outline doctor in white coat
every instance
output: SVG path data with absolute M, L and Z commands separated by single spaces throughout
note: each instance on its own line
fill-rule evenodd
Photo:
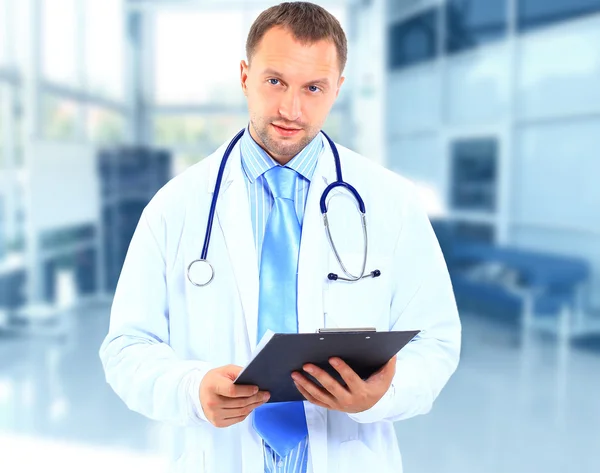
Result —
M 234 147 L 223 174 L 208 255 L 216 273 L 210 285 L 197 287 L 187 279 L 187 266 L 200 256 L 219 167 L 228 143 L 166 184 L 145 208 L 131 242 L 114 297 L 109 331 L 99 351 L 108 383 L 129 408 L 148 417 L 171 425 L 178 436 L 172 453 L 173 471 L 224 473 L 302 472 L 327 473 L 399 473 L 403 469 L 393 423 L 427 413 L 458 365 L 461 329 L 451 284 L 443 256 L 414 186 L 407 180 L 339 145 L 344 180 L 356 188 L 365 202 L 369 236 L 367 270 L 378 268 L 382 276 L 349 283 L 328 280 L 327 273 L 342 271 L 328 243 L 318 202 L 326 186 L 337 179 L 331 147 L 319 132 L 341 88 L 346 57 L 346 38 L 337 20 L 320 7 L 300 1 L 271 8 L 258 16 L 247 39 L 247 59 L 241 63 L 241 84 L 248 101 L 250 120 L 246 132 L 274 166 L 292 165 L 294 157 L 310 144 L 321 150 L 305 195 L 297 274 L 297 331 L 313 333 L 323 327 L 374 327 L 380 331 L 416 329 L 422 331 L 377 374 L 363 382 L 345 364 L 337 368 L 348 382 L 347 389 L 321 372 L 313 373 L 324 387 L 319 388 L 303 377 L 296 384 L 307 400 L 303 402 L 307 431 L 304 468 L 297 461 L 268 464 L 265 444 L 253 426 L 251 413 L 266 401 L 258 388 L 233 386 L 233 380 L 248 361 L 256 345 L 259 310 L 259 264 L 252 212 L 258 211 L 250 196 L 240 143 Z M 330 225 L 340 256 L 351 272 L 360 270 L 363 254 L 363 237 L 355 201 L 344 191 L 333 191 L 328 198 Z

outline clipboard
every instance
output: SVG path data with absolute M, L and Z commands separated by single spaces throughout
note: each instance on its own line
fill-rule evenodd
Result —
M 325 371 L 345 387 L 345 383 L 339 374 L 329 363 L 330 357 L 338 357 L 345 361 L 364 381 L 382 367 L 420 332 L 419 330 L 378 332 L 373 328 L 350 329 L 322 329 L 315 333 L 295 333 L 291 334 L 267 333 L 257 347 L 252 359 L 233 382 L 237 385 L 254 385 L 271 394 L 268 403 L 306 400 L 295 386 L 291 375 L 293 371 L 298 371 L 320 386 L 317 380 L 301 369 L 307 363 L 314 364 Z

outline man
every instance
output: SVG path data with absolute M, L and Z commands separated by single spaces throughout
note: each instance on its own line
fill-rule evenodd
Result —
M 233 148 L 221 180 L 207 260 L 214 266 L 214 280 L 200 288 L 188 280 L 188 266 L 200 256 L 213 194 L 227 142 L 214 154 L 172 180 L 153 199 L 143 213 L 131 243 L 114 298 L 109 332 L 99 352 L 109 384 L 130 408 L 150 418 L 180 427 L 181 440 L 173 458 L 176 471 L 211 472 L 379 472 L 401 472 L 401 459 L 392 422 L 426 413 L 456 368 L 460 349 L 460 325 L 448 274 L 440 249 L 411 183 L 339 145 L 344 180 L 356 188 L 365 202 L 369 233 L 367 272 L 377 267 L 382 275 L 352 283 L 329 280 L 326 274 L 343 272 L 327 241 L 318 202 L 325 187 L 337 179 L 332 150 L 320 130 L 341 88 L 347 50 L 345 35 L 336 19 L 322 8 L 306 2 L 285 3 L 262 12 L 253 25 L 247 40 L 247 62 L 241 61 L 241 85 L 248 102 L 250 124 Z M 312 374 L 324 387 L 318 387 L 300 372 L 293 375 L 305 402 L 265 404 L 269 396 L 254 387 L 232 384 L 264 332 L 313 332 L 322 327 L 376 327 L 380 331 L 418 329 L 422 332 L 381 370 L 364 382 L 339 359 L 329 360 L 347 382 L 346 388 L 312 365 Z M 331 193 L 328 212 L 337 249 L 349 272 L 360 271 L 363 255 L 363 236 L 354 200 L 345 191 Z

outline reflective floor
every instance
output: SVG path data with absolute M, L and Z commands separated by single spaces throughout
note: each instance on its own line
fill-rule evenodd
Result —
M 596 473 L 600 471 L 600 457 L 597 453 L 600 439 L 600 342 L 592 349 L 572 348 L 561 352 L 553 339 L 537 337 L 521 345 L 516 328 L 491 323 L 479 317 L 463 315 L 463 352 L 461 364 L 429 415 L 398 423 L 397 430 L 403 452 L 405 471 L 409 473 L 463 472 L 494 473 Z
M 429 415 L 398 423 L 397 428 L 406 473 L 597 473 L 600 469 L 600 457 L 596 451 L 600 445 L 600 345 L 560 352 L 552 339 L 534 338 L 522 345 L 515 329 L 474 315 L 462 315 L 464 344 L 461 365 Z M 168 447 L 168 433 L 159 425 L 129 411 L 105 384 L 97 352 L 108 325 L 108 303 L 81 309 L 72 319 L 67 338 L 58 339 L 43 332 L 32 335 L 0 334 L 0 471 L 10 473 L 33 472 L 52 465 L 64 472 L 87 471 L 128 472 L 132 471 L 161 472 L 166 468 L 161 455 Z

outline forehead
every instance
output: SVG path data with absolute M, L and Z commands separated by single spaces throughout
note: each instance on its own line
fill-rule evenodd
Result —
M 267 31 L 255 50 L 252 60 L 258 73 L 262 73 L 267 68 L 274 69 L 284 74 L 291 74 L 298 77 L 304 77 L 316 75 L 334 75 L 339 74 L 339 66 L 336 46 L 332 40 L 322 40 L 312 43 L 302 43 L 295 39 L 290 31 L 279 27 L 274 27 Z

